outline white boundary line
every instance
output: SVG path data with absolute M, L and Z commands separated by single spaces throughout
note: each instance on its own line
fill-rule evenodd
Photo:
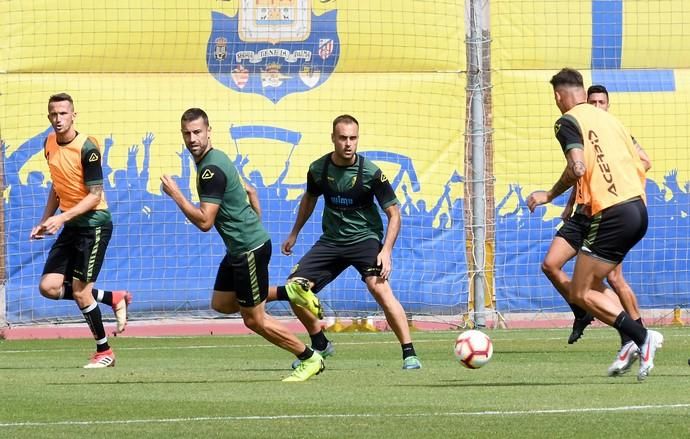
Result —
M 200 345 L 178 346 L 159 346 L 121 347 L 115 347 L 115 351 L 131 351 L 154 350 L 178 350 L 201 349 L 222 349 L 275 348 L 275 346 L 267 342 L 262 344 L 222 345 Z M 0 349 L 0 357 L 4 354 L 13 354 L 55 352 L 69 352 L 82 351 L 85 349 L 76 347 L 74 348 L 52 349 L 26 349 L 4 350 Z M 346 345 L 367 345 L 390 344 L 400 345 L 397 340 L 391 340 L 387 341 L 374 341 L 352 342 L 337 342 L 337 346 Z M 435 340 L 416 340 L 413 342 L 417 344 L 424 343 L 434 343 L 438 342 L 445 343 L 449 343 L 449 340 L 443 340 L 437 339 Z
M 259 344 L 249 344 L 235 345 L 231 344 L 223 345 L 200 345 L 178 346 L 157 346 L 133 347 L 119 346 L 115 348 L 118 351 L 128 351 L 149 350 L 153 349 L 160 350 L 215 349 L 275 348 L 270 343 L 261 343 Z M 84 349 L 79 347 L 56 349 L 3 349 L 0 343 L 0 357 L 4 354 L 40 353 L 45 352 L 68 352 L 83 351 Z M 498 336 L 494 339 L 499 342 L 522 341 L 542 341 L 565 340 L 564 337 L 502 337 Z M 368 341 L 336 341 L 337 345 L 358 345 L 381 344 L 398 344 L 398 340 L 376 341 L 366 340 Z M 451 343 L 455 339 L 450 337 L 446 339 L 437 338 L 431 339 L 420 338 L 414 340 L 414 344 L 437 343 Z M 131 339 L 137 339 L 141 340 L 150 339 L 182 339 L 197 338 L 196 336 L 192 337 L 128 337 Z M 613 340 L 613 335 L 606 334 L 603 336 L 596 336 L 588 337 L 592 340 L 598 340 L 612 338 Z M 682 334 L 673 334 L 665 335 L 665 339 L 687 337 L 687 334 Z M 359 335 L 371 335 L 366 332 Z M 493 334 L 488 332 L 490 336 Z
M 415 413 L 391 414 L 315 414 L 268 416 L 237 416 L 203 417 L 115 420 L 35 422 L 0 423 L 0 428 L 30 427 L 81 426 L 143 424 L 160 424 L 190 422 L 223 421 L 245 421 L 249 420 L 262 421 L 312 419 L 355 418 L 385 418 L 442 417 L 495 416 L 514 416 L 560 414 L 612 412 L 681 409 L 690 408 L 690 403 L 678 403 L 680 404 L 647 405 L 561 409 L 530 410 L 514 411 L 516 410 L 499 411 L 453 412 Z

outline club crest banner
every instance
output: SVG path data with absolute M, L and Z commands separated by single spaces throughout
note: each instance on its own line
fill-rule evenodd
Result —
M 220 83 L 238 92 L 261 94 L 276 103 L 286 95 L 308 91 L 326 82 L 336 67 L 340 53 L 340 44 L 337 32 L 337 10 L 332 10 L 317 16 L 313 13 L 310 0 L 289 0 L 278 2 L 270 2 L 266 0 L 242 0 L 236 15 L 231 17 L 219 12 L 212 12 L 212 28 L 207 47 L 207 69 Z

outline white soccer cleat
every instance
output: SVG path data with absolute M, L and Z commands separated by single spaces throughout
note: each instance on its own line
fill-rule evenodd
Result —
M 115 357 L 114 353 L 111 348 L 106 351 L 102 352 L 97 352 L 93 354 L 89 362 L 82 368 L 100 368 L 115 367 Z
M 633 364 L 639 357 L 639 350 L 637 346 L 633 341 L 630 341 L 622 346 L 618 352 L 614 361 L 608 369 L 608 376 L 611 377 L 622 375 L 628 372 Z
M 116 333 L 120 333 L 124 331 L 126 327 L 127 321 L 127 309 L 129 305 L 132 301 L 132 295 L 129 291 L 123 290 L 113 291 L 113 303 L 112 308 L 114 312 L 116 318 L 117 324 L 117 328 Z
M 663 344 L 663 335 L 656 331 L 648 330 L 646 339 L 640 348 L 640 367 L 637 378 L 640 382 L 645 380 L 654 367 L 653 361 L 655 356 L 656 350 L 661 348 Z

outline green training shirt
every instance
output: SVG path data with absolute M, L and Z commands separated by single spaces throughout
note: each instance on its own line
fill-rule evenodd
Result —
M 353 165 L 343 167 L 334 164 L 330 153 L 315 161 L 310 165 L 307 177 L 307 191 L 310 195 L 317 196 L 323 195 L 325 203 L 323 212 L 322 223 L 323 234 L 319 240 L 336 244 L 353 244 L 372 238 L 381 241 L 383 237 L 383 224 L 379 210 L 374 202 L 374 198 L 382 209 L 399 203 L 391 185 L 379 167 L 358 154 Z
M 248 202 L 246 190 L 237 170 L 226 154 L 218 150 L 210 149 L 197 165 L 197 190 L 201 201 L 220 205 L 214 225 L 224 242 L 228 253 L 235 255 L 243 253 L 258 247 L 269 240 L 269 236 L 261 223 L 260 219 Z

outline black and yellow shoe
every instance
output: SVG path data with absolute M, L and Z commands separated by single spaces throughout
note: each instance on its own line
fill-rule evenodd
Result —
M 311 291 L 307 282 L 301 282 L 296 280 L 292 280 L 285 285 L 285 287 L 288 297 L 291 303 L 306 309 L 315 316 L 321 320 L 323 317 L 323 313 L 320 302 L 317 296 Z

